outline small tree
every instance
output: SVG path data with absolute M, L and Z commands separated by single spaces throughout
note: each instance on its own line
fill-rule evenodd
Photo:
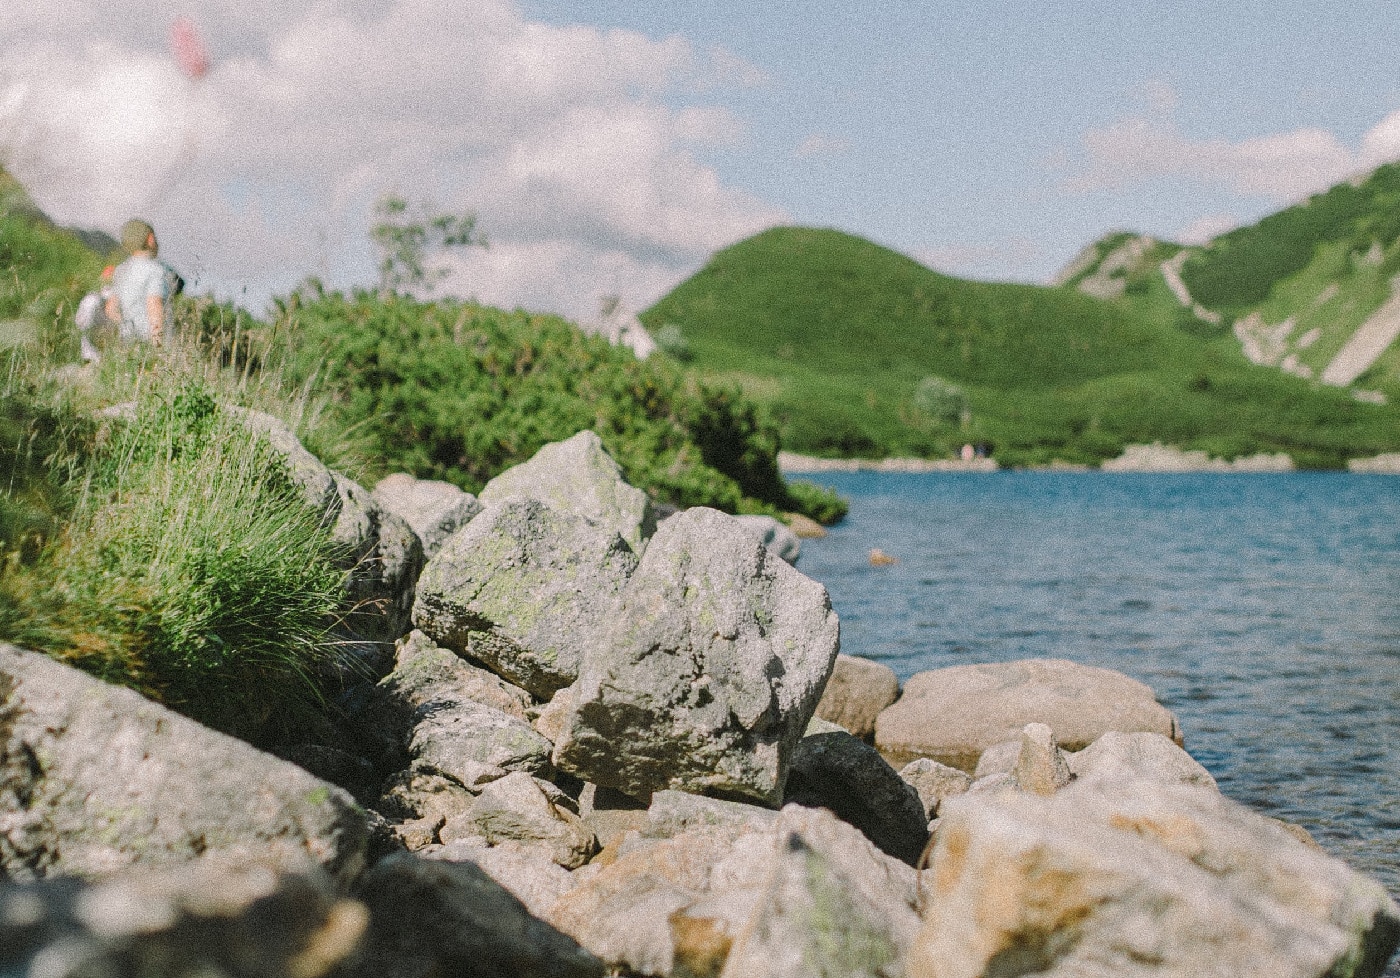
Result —
M 432 256 L 451 248 L 475 246 L 485 248 L 488 244 L 486 237 L 479 231 L 475 214 L 432 214 L 430 207 L 420 206 L 411 209 L 407 201 L 398 195 L 391 194 L 382 198 L 375 206 L 375 222 L 369 234 L 381 254 L 378 268 L 381 292 L 388 294 L 400 289 L 419 289 L 428 293 L 449 274 L 447 267 L 430 263 Z

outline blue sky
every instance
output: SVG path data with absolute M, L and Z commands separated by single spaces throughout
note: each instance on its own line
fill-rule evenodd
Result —
M 477 211 L 493 247 L 446 258 L 444 292 L 588 318 L 609 292 L 640 310 L 698 268 L 713 251 L 777 222 L 831 226 L 876 240 L 951 274 L 1045 282 L 1093 238 L 1117 228 L 1198 241 L 1400 155 L 1400 12 L 1393 3 L 957 3 L 639 3 L 544 0 L 185 0 L 68 0 L 0 11 L 0 157 L 59 221 L 114 229 L 135 212 L 156 222 L 167 258 L 199 286 L 258 305 L 312 273 L 337 286 L 372 284 L 375 257 L 366 234 L 375 200 L 392 191 L 443 209 Z M 207 77 L 183 78 L 169 46 L 169 25 L 187 15 L 211 54 Z

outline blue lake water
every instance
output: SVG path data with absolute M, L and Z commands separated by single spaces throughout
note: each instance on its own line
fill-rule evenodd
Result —
M 1333 473 L 1152 475 L 1009 472 L 993 474 L 824 473 L 805 477 L 833 487 L 851 499 L 851 515 L 824 539 L 804 541 L 799 569 L 827 586 L 842 622 L 842 651 L 885 662 L 904 680 L 917 671 L 959 664 L 1054 656 L 1118 670 L 1149 684 L 1182 721 L 1188 750 L 1212 772 L 1227 795 L 1307 828 L 1323 846 L 1400 894 L 1400 478 Z M 872 547 L 899 558 L 894 566 L 870 566 Z

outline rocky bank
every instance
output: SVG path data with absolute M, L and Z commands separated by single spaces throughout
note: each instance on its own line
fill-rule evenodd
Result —
M 376 609 L 374 673 L 346 689 L 341 743 L 289 746 L 279 759 L 33 652 L 0 645 L 0 973 L 39 976 L 603 976 L 1103 976 L 1380 976 L 1400 937 L 1400 910 L 1380 886 L 1324 853 L 1301 831 L 1231 802 L 1184 749 L 1180 726 L 1146 686 L 1120 674 L 1053 659 L 922 672 L 900 686 L 886 666 L 839 655 L 839 625 L 823 587 L 794 569 L 796 538 L 702 507 L 660 518 L 645 495 L 627 485 L 591 431 L 549 447 L 471 497 L 449 486 L 393 476 L 370 493 L 316 462 L 283 428 L 257 417 L 307 492 L 330 511 L 355 552 L 353 599 Z

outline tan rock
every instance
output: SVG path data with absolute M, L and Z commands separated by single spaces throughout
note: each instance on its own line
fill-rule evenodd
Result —
M 1047 724 L 1065 750 L 1080 750 L 1109 730 L 1156 732 L 1181 744 L 1181 729 L 1173 713 L 1160 705 L 1149 687 L 1118 672 L 1055 659 L 1031 659 L 1002 664 L 959 666 L 920 673 L 910 679 L 900 700 L 880 713 L 876 727 L 876 745 L 892 764 L 901 766 L 918 757 L 927 757 L 966 771 L 973 771 L 984 749 L 1005 741 L 1018 739 L 1026 723 Z
M 934 818 L 942 801 L 964 793 L 971 787 L 973 780 L 967 773 L 926 758 L 922 758 L 911 762 L 898 772 L 901 778 L 914 788 L 924 808 L 926 820 Z
M 1282 827 L 1207 788 L 1145 780 L 1124 782 L 1077 782 L 1047 799 L 1017 792 L 966 795 L 945 805 L 932 858 L 932 900 L 908 961 L 908 978 L 990 978 L 995 975 L 1033 974 L 1047 978 L 1111 975 L 1121 978 L 1317 978 L 1327 975 L 1379 976 L 1400 932 L 1400 911 L 1380 885 L 1298 842 Z
M 1082 779 L 1101 778 L 1121 780 L 1139 778 L 1175 783 L 1192 784 L 1213 789 L 1218 786 L 1210 773 L 1183 749 L 1159 734 L 1110 731 L 1083 750 L 1067 755 L 1068 764 L 1075 776 Z
M 868 740 L 874 735 L 876 717 L 896 700 L 899 694 L 898 680 L 892 669 L 885 665 L 857 657 L 838 654 L 835 666 L 817 708 L 817 716 L 844 728 L 856 737 Z
M 784 515 L 789 527 L 796 536 L 802 539 L 818 539 L 823 538 L 827 535 L 827 531 L 820 523 L 802 514 L 790 513 Z
M 1049 727 L 1041 723 L 1032 723 L 1023 729 L 1016 765 L 1012 772 L 1019 788 L 1028 793 L 1048 797 L 1071 782 L 1073 774 Z

